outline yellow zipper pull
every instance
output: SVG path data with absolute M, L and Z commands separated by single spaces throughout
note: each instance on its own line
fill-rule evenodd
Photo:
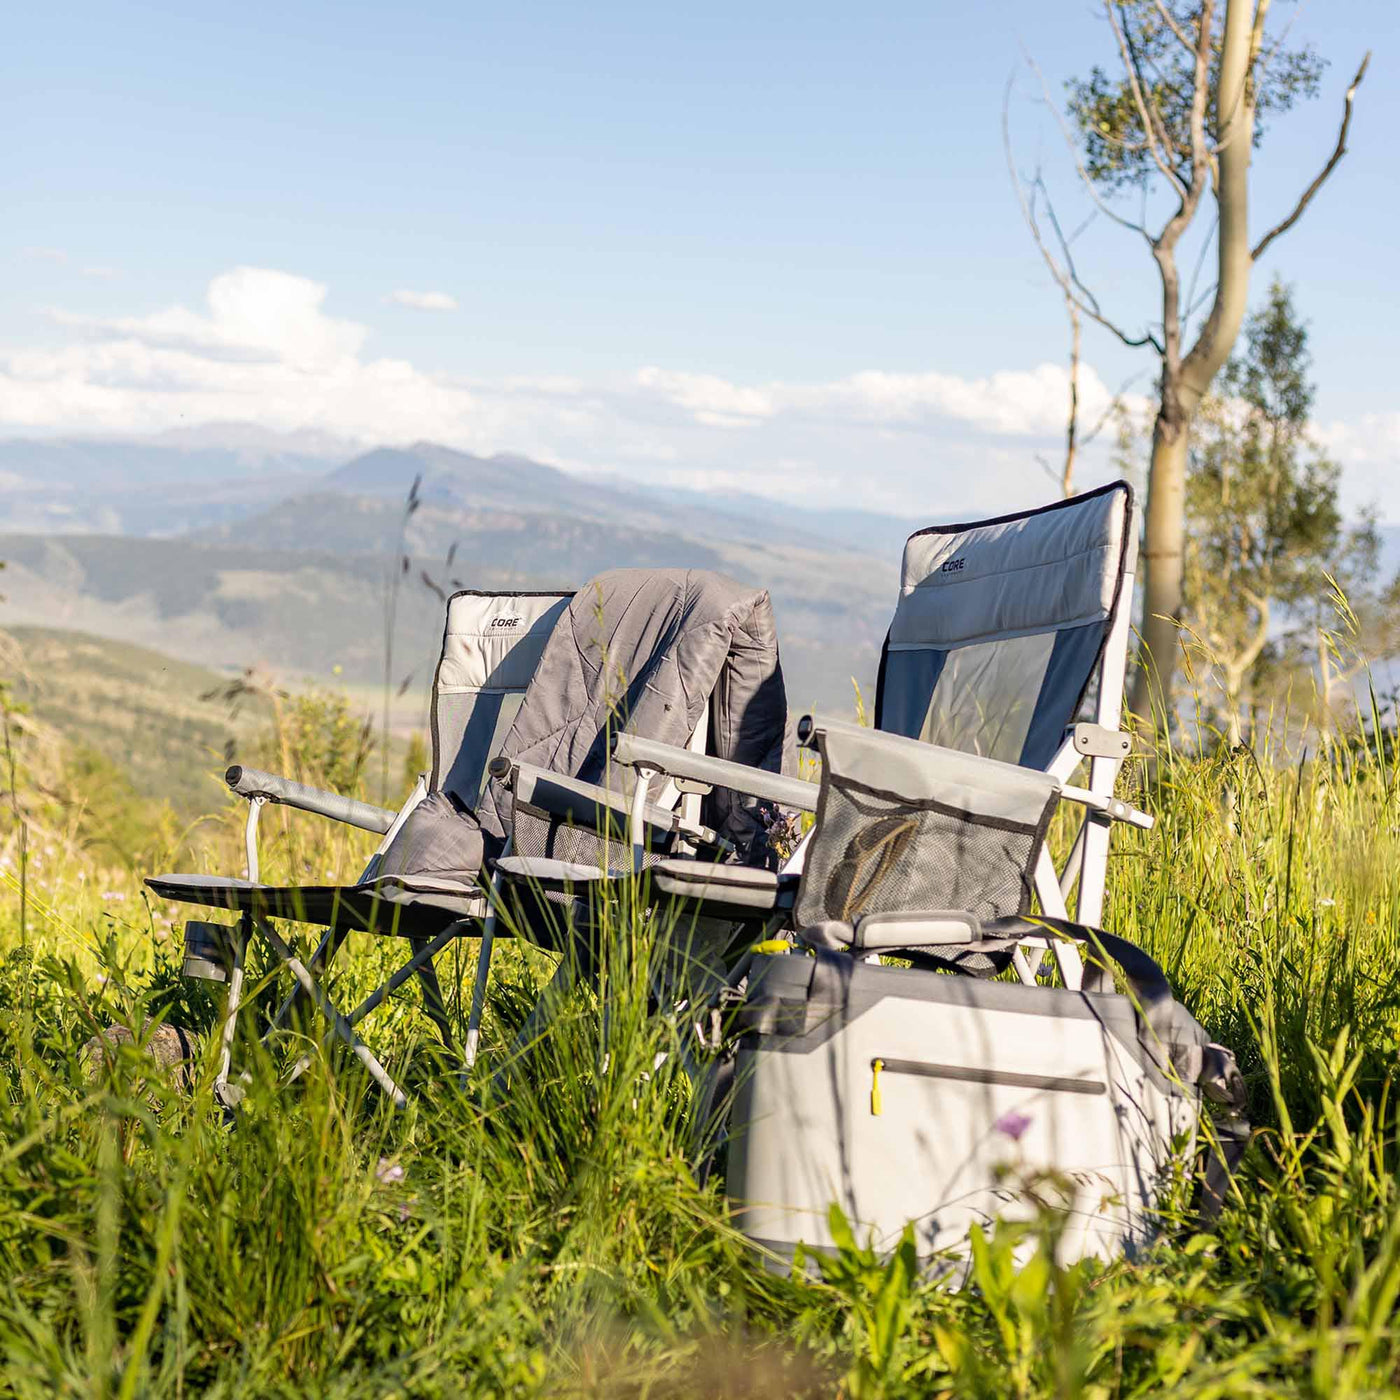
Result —
M 764 955 L 783 954 L 791 952 L 794 946 L 788 939 L 776 938 L 761 941 L 751 945 L 750 952 Z
M 872 1061 L 872 1080 L 870 1100 L 871 1115 L 878 1116 L 882 1115 L 882 1099 L 879 1082 L 879 1077 L 885 1063 L 882 1059 L 877 1058 Z

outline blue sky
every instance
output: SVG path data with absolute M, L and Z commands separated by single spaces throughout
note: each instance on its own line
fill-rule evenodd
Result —
M 1052 90 L 1111 51 L 1097 5 L 1009 0 L 1005 4 L 767 5 L 101 5 L 31 6 L 10 16 L 0 62 L 0 119 L 8 137 L 0 174 L 0 433 L 147 432 L 215 417 L 392 442 L 427 436 L 477 450 L 524 450 L 573 468 L 922 513 L 1034 501 L 1049 486 L 1033 459 L 1054 449 L 1067 338 L 1062 309 L 1021 224 L 1001 153 L 1001 94 L 1015 69 L 1012 118 L 1021 165 L 1043 160 L 1067 212 L 1076 206 L 1073 177 L 1024 55 L 1037 59 Z M 1303 223 L 1277 244 L 1257 276 L 1286 275 L 1312 323 L 1323 436 L 1348 466 L 1348 491 L 1400 519 L 1400 425 L 1394 336 L 1398 6 L 1380 1 L 1279 4 L 1274 11 L 1332 60 L 1320 99 L 1280 123 L 1258 158 L 1253 219 L 1261 229 L 1285 210 L 1332 146 L 1344 88 L 1362 52 L 1376 50 L 1354 121 L 1351 153 Z M 1095 227 L 1084 236 L 1080 259 L 1121 321 L 1140 324 L 1154 311 L 1150 264 L 1127 236 Z M 1084 348 L 1096 382 L 1112 388 L 1150 364 L 1091 332 Z

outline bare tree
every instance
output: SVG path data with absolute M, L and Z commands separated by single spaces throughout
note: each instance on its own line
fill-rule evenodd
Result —
M 1182 601 L 1187 463 L 1191 424 L 1211 383 L 1229 357 L 1245 313 L 1252 267 L 1273 242 L 1296 223 L 1345 153 L 1355 94 L 1370 59 L 1365 56 L 1346 92 L 1336 148 L 1288 214 L 1251 245 L 1248 226 L 1250 165 L 1267 114 L 1282 112 L 1317 90 L 1322 63 L 1310 49 L 1284 49 L 1285 34 L 1266 45 L 1267 0 L 1177 0 L 1102 0 L 1118 61 L 1113 76 L 1096 66 L 1087 79 L 1071 83 L 1068 119 L 1060 124 L 1095 213 L 1140 238 L 1155 267 L 1161 295 L 1161 320 L 1136 335 L 1109 316 L 1078 272 L 1038 176 L 1029 183 L 1040 204 L 1020 186 L 1022 206 L 1042 254 L 1076 313 L 1113 333 L 1126 347 L 1151 349 L 1157 359 L 1159 396 L 1152 434 L 1144 544 L 1144 657 L 1134 686 L 1133 707 L 1140 715 L 1150 711 L 1154 688 L 1166 700 L 1176 662 L 1177 633 Z M 1215 251 L 1215 281 L 1199 301 L 1183 290 L 1179 258 L 1183 240 L 1207 207 L 1210 194 L 1216 217 L 1205 247 Z M 1171 212 L 1154 231 L 1146 223 L 1147 196 L 1160 188 L 1168 191 Z M 1144 213 L 1137 220 L 1123 213 L 1115 195 L 1140 191 Z M 1193 340 L 1188 333 L 1191 316 L 1210 302 Z M 1049 254 L 1042 217 L 1051 228 L 1061 258 Z

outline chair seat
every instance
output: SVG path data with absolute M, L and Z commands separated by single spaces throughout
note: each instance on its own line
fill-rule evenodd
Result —
M 715 864 L 691 859 L 668 859 L 656 863 L 651 872 L 657 888 L 674 898 L 701 903 L 706 914 L 739 918 L 768 913 L 791 906 L 799 880 L 798 876 L 779 875 L 771 871 L 738 865 Z
M 576 862 L 547 857 L 507 856 L 495 862 L 495 870 L 514 883 L 536 886 L 548 892 L 570 891 L 580 887 L 622 880 L 631 875 L 632 871 L 606 870 L 595 864 Z
M 481 918 L 487 905 L 474 886 L 426 877 L 413 882 L 426 888 L 411 888 L 401 879 L 382 879 L 358 885 L 277 887 L 231 877 L 171 874 L 148 878 L 145 882 L 160 898 L 255 915 L 260 918 L 277 918 L 345 930 L 407 936 L 435 935 L 459 920 Z

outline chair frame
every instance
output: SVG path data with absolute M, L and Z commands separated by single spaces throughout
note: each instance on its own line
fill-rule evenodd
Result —
M 1135 552 L 1130 539 L 1123 544 L 1127 553 L 1107 634 L 1090 678 L 1097 681 L 1093 719 L 1071 724 L 1046 771 L 1061 782 L 1060 798 L 1085 809 L 1062 869 L 1057 870 L 1047 846 L 1041 847 L 1033 874 L 1033 887 L 1044 916 L 1069 921 L 1071 897 L 1075 923 L 1097 927 L 1102 921 L 1111 830 L 1115 821 L 1150 830 L 1155 819 L 1113 795 L 1118 775 L 1132 749 L 1131 736 L 1121 728 L 1124 689 L 1130 641 Z M 815 812 L 817 784 L 781 777 L 621 734 L 614 741 L 614 759 L 638 770 L 703 784 L 721 785 L 798 810 Z M 1022 939 L 1012 960 L 1022 983 L 1034 986 L 1045 952 L 1053 953 L 1065 985 L 1078 990 L 1083 985 L 1084 965 L 1074 941 L 1051 936 Z M 810 832 L 785 864 L 781 874 L 800 875 Z M 1073 786 L 1068 781 L 1087 760 L 1088 786 Z M 1136 530 L 1136 509 L 1129 512 L 1127 530 Z M 809 787 L 810 798 L 790 785 Z

